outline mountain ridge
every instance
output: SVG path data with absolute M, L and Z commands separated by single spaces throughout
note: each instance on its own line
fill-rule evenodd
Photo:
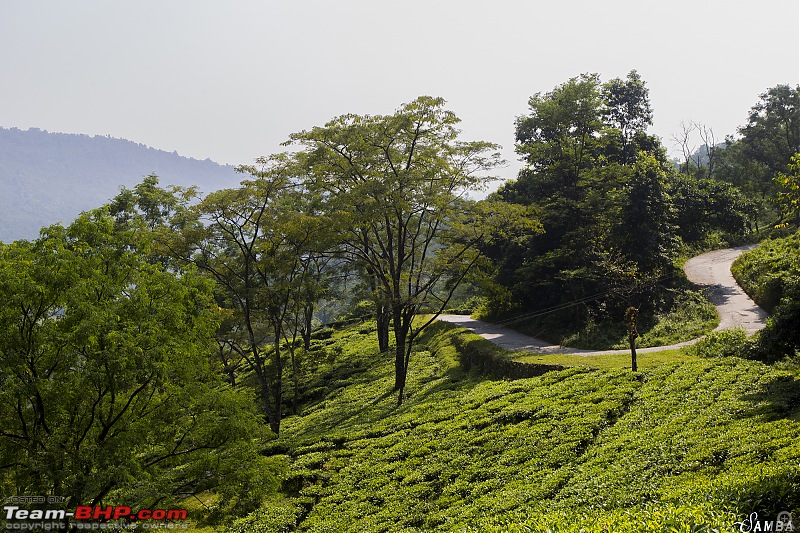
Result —
M 22 129 L 0 127 L 0 241 L 7 242 L 19 239 L 32 239 L 37 237 L 41 228 L 56 223 L 69 224 L 80 212 L 103 205 L 116 195 L 121 187 L 132 187 L 147 175 L 156 174 L 162 185 L 196 186 L 204 193 L 237 185 L 242 178 L 231 165 L 221 165 L 209 159 L 202 160 L 186 157 L 129 140 L 97 135 L 54 133 L 36 128 Z

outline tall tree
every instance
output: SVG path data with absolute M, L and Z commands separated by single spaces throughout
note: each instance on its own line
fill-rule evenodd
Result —
M 663 165 L 651 155 L 641 152 L 633 168 L 633 173 L 624 190 L 619 223 L 616 229 L 621 250 L 624 256 L 635 263 L 639 272 L 658 274 L 664 273 L 671 263 L 676 230 L 674 223 L 675 215 L 666 192 L 667 173 Z
M 220 353 L 233 362 L 236 355 L 255 376 L 263 408 L 272 431 L 278 434 L 282 415 L 283 373 L 283 329 L 296 289 L 303 247 L 312 230 L 298 223 L 284 199 L 295 186 L 285 157 L 260 160 L 260 167 L 244 166 L 239 169 L 252 177 L 236 189 L 225 189 L 209 194 L 194 209 L 195 222 L 182 231 L 184 259 L 210 275 L 217 283 L 217 303 L 230 311 L 229 328 L 220 331 Z
M 744 147 L 744 152 L 746 156 L 760 163 L 765 167 L 768 180 L 780 172 L 785 172 L 792 156 L 800 151 L 800 86 L 793 88 L 788 85 L 777 85 L 760 95 L 760 101 L 751 108 L 746 125 L 739 130 Z
M 800 153 L 794 153 L 788 166 L 789 171 L 786 174 L 780 173 L 776 176 L 775 181 L 779 187 L 777 201 L 782 212 L 785 220 L 793 220 L 796 225 L 800 225 Z
M 636 160 L 638 150 L 646 149 L 644 146 L 636 146 L 637 137 L 642 139 L 648 126 L 652 124 L 652 111 L 649 101 L 649 91 L 636 70 L 632 70 L 625 80 L 618 78 L 611 80 L 602 86 L 602 96 L 605 104 L 602 113 L 605 123 L 609 126 L 619 131 L 620 154 L 618 159 L 623 164 L 631 164 Z
M 395 389 L 398 393 L 398 402 L 402 402 L 414 339 L 433 319 L 416 326 L 415 319 L 422 311 L 440 312 L 474 260 L 474 241 L 449 241 L 448 231 L 466 207 L 461 198 L 466 191 L 477 188 L 491 179 L 483 174 L 498 164 L 497 146 L 486 142 L 464 142 L 458 140 L 458 118 L 444 107 L 444 99 L 424 96 L 404 105 L 392 115 L 382 116 L 345 115 L 334 119 L 325 125 L 291 135 L 291 141 L 304 147 L 298 158 L 310 178 L 309 187 L 324 194 L 332 218 L 337 220 L 343 257 L 363 268 L 373 285 L 376 304 L 390 310 L 395 343 Z

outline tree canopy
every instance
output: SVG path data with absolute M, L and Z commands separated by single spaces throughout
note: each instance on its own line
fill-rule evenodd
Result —
M 324 198 L 326 211 L 339 236 L 339 254 L 363 270 L 371 286 L 378 311 L 379 327 L 388 328 L 391 318 L 395 341 L 395 388 L 401 402 L 414 339 L 430 320 L 417 327 L 414 319 L 423 311 L 439 312 L 444 308 L 453 290 L 475 260 L 476 237 L 457 238 L 453 231 L 469 204 L 463 200 L 466 192 L 480 187 L 491 178 L 485 173 L 498 165 L 497 146 L 487 142 L 458 140 L 458 118 L 445 108 L 443 99 L 424 96 L 402 106 L 393 115 L 379 116 L 343 115 L 319 127 L 291 135 L 291 141 L 301 146 L 297 162 L 307 177 L 309 189 Z
M 4 422 L 0 435 L 0 483 L 9 493 L 66 495 L 69 505 L 97 504 L 122 493 L 130 502 L 152 503 L 163 497 L 192 494 L 231 483 L 247 482 L 241 477 L 243 461 L 258 461 L 253 443 L 261 434 L 250 396 L 225 385 L 209 363 L 208 351 L 218 317 L 209 282 L 191 269 L 176 271 L 151 259 L 152 234 L 140 223 L 121 224 L 103 208 L 83 214 L 70 227 L 50 226 L 38 240 L 0 245 L 0 418 Z

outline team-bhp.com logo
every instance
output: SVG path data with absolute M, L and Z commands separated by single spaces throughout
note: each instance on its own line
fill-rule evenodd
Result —
M 119 528 L 134 529 L 140 525 L 144 529 L 150 529 L 186 527 L 187 511 L 183 509 L 143 509 L 135 511 L 127 506 L 77 506 L 74 512 L 67 511 L 63 509 L 24 509 L 17 505 L 5 505 L 2 510 L 6 522 L 5 529 L 18 530 L 41 530 L 66 529 L 68 520 L 78 529 L 111 529 L 115 525 Z
M 130 507 L 122 506 L 96 507 L 86 506 L 78 506 L 75 511 L 74 516 L 74 520 L 118 520 L 122 519 L 133 520 L 186 520 L 188 511 L 175 509 L 169 510 L 160 509 L 150 510 L 146 509 L 140 510 L 134 513 Z

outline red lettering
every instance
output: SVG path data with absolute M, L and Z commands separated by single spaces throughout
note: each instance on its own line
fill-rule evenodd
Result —
M 187 517 L 187 510 L 169 510 L 167 513 L 167 519 L 176 520 L 185 520 Z
M 152 518 L 158 520 L 163 520 L 166 516 L 166 511 L 162 509 L 157 509 L 152 512 Z
M 137 516 L 139 520 L 146 520 L 150 518 L 152 513 L 148 510 L 140 510 Z
M 74 519 L 78 520 L 82 520 L 91 519 L 92 507 L 86 506 L 77 506 L 74 516 Z

